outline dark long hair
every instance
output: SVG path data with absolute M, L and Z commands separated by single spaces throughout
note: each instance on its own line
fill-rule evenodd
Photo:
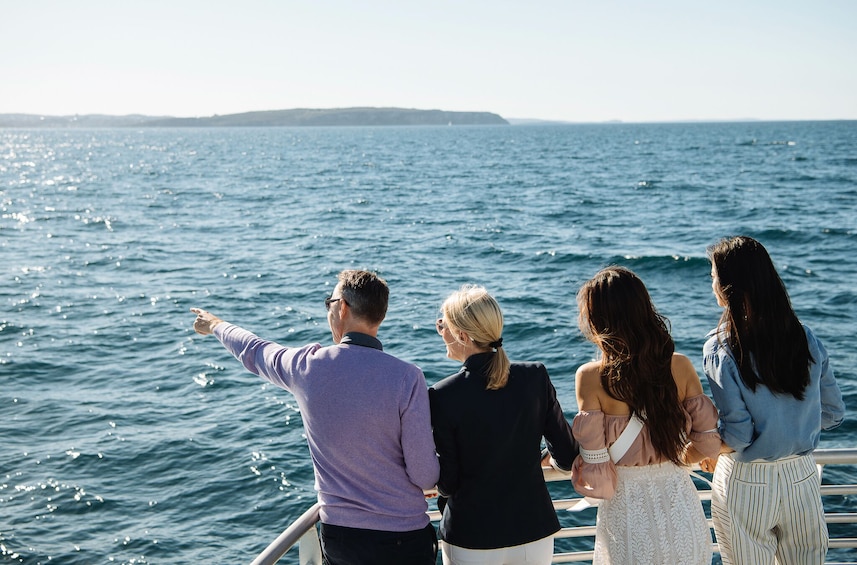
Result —
M 679 464 L 686 441 L 686 416 L 679 403 L 677 387 L 670 369 L 675 346 L 670 334 L 668 320 L 657 312 L 643 282 L 629 269 L 614 266 L 603 269 L 582 286 L 577 296 L 580 328 L 586 337 L 598 346 L 602 354 L 601 365 L 601 383 L 608 395 L 627 404 L 633 412 L 647 423 L 653 446 L 660 456 Z
M 775 393 L 789 394 L 802 401 L 804 392 L 810 381 L 809 367 L 812 360 L 805 332 L 793 310 L 788 294 L 766 249 L 755 239 L 743 235 L 724 239 L 708 247 L 707 252 L 713 266 L 713 274 L 716 278 L 715 289 L 725 306 L 720 322 L 724 326 L 725 338 L 733 353 L 743 381 L 753 392 L 760 383 Z

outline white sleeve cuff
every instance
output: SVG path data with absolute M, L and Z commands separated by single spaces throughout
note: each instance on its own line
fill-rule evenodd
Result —
M 607 448 L 596 450 L 588 450 L 580 447 L 580 454 L 584 462 L 592 464 L 605 463 L 610 461 L 610 456 Z

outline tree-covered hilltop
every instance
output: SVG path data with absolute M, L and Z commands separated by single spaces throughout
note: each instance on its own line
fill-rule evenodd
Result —
M 58 128 L 63 127 L 217 127 L 324 126 L 401 126 L 448 125 L 509 125 L 508 121 L 496 114 L 488 112 L 456 112 L 452 111 L 362 107 L 357 108 L 272 110 L 193 118 L 155 117 L 138 115 L 118 116 L 93 115 L 57 116 L 44 116 L 24 114 L 0 114 L 0 127 L 21 127 L 25 128 L 42 127 Z
M 509 125 L 500 115 L 487 112 L 460 112 L 395 108 L 340 108 L 338 109 L 300 109 L 265 111 L 198 118 L 172 118 L 153 121 L 147 125 L 156 126 L 194 126 L 198 127 L 217 126 L 384 126 L 407 125 Z

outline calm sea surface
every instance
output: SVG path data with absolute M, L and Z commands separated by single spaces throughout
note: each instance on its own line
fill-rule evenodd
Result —
M 758 123 L 407 128 L 0 130 L 0 562 L 82 564 L 105 563 L 247 563 L 315 500 L 312 471 L 299 411 L 291 395 L 245 372 L 214 339 L 193 334 L 190 307 L 199 306 L 283 344 L 330 343 L 323 302 L 341 268 L 376 269 L 391 285 L 391 305 L 380 335 L 387 350 L 422 367 L 430 384 L 456 370 L 433 327 L 440 302 L 462 283 L 482 283 L 497 297 L 506 315 L 505 343 L 511 358 L 545 362 L 569 419 L 576 413 L 573 371 L 595 353 L 576 330 L 575 291 L 600 267 L 613 263 L 629 266 L 645 280 L 659 308 L 671 321 L 678 350 L 692 357 L 701 375 L 701 346 L 720 313 L 711 293 L 705 246 L 723 236 L 741 233 L 760 239 L 773 254 L 799 315 L 825 341 L 848 406 L 857 408 L 857 122 Z M 849 414 L 845 425 L 822 435 L 822 447 L 857 446 L 857 416 Z M 857 482 L 857 468 L 826 470 L 825 481 Z M 830 509 L 855 511 L 855 497 L 831 497 L 825 501 Z M 584 549 L 587 541 L 561 541 L 558 549 Z M 592 517 L 561 512 L 564 525 Z M 857 551 L 837 551 L 830 559 L 856 559 Z M 853 536 L 852 526 L 831 527 L 832 534 Z M 572 496 L 566 485 L 551 484 L 553 492 Z M 281 561 L 296 564 L 296 551 Z

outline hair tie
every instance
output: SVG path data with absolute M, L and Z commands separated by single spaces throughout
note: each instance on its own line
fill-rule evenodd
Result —
M 503 340 L 502 337 L 497 340 L 488 344 L 491 348 L 497 349 L 501 347 L 502 347 Z

